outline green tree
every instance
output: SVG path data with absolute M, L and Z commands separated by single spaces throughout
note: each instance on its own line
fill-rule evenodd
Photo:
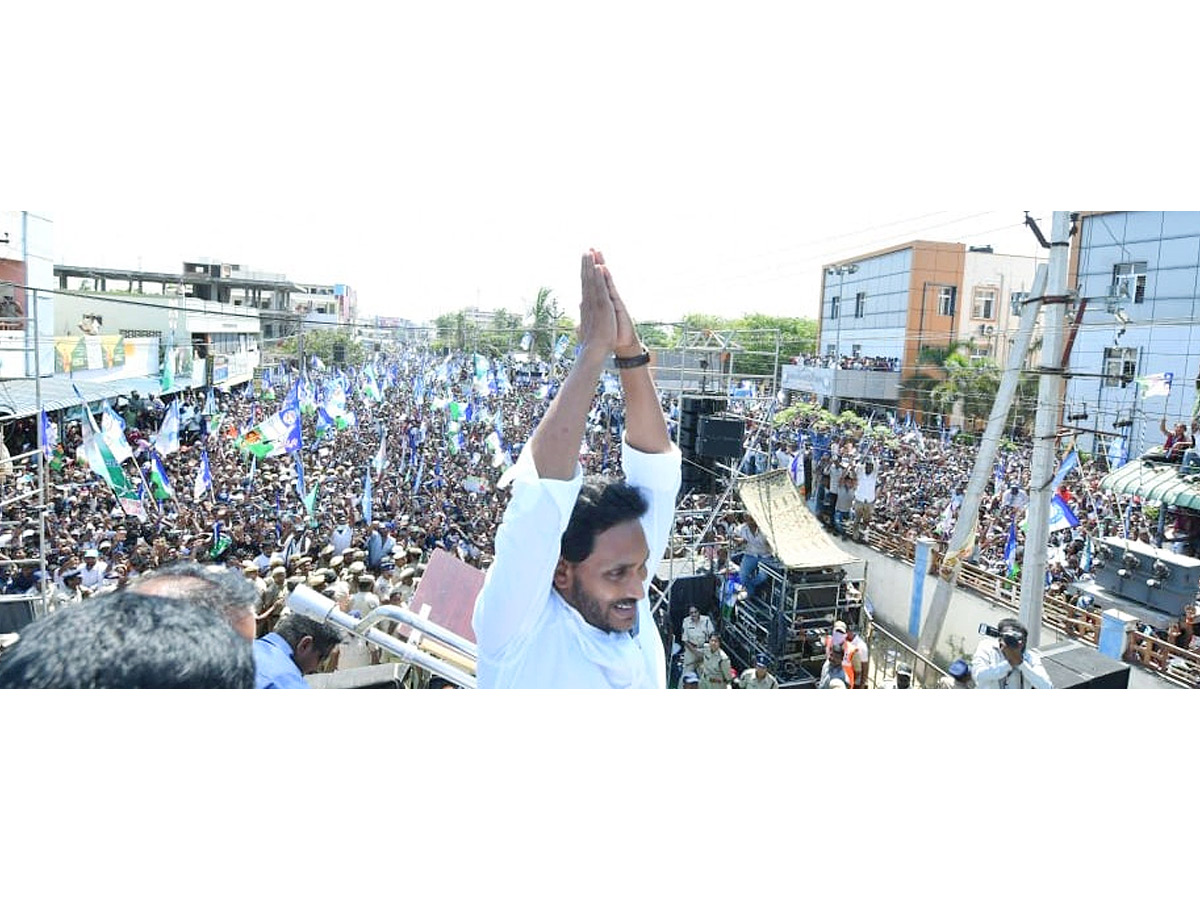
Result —
M 677 339 L 674 334 L 668 333 L 667 329 L 656 323 L 636 323 L 635 328 L 641 341 L 648 347 L 663 348 L 670 348 L 675 346 Z
M 517 347 L 520 336 L 521 317 L 517 314 L 502 308 L 494 312 L 490 326 L 479 330 L 476 336 L 476 351 L 491 356 L 501 355 Z
M 778 360 L 780 365 L 788 364 L 793 357 L 815 353 L 817 346 L 817 324 L 815 320 L 791 317 L 779 317 L 756 313 L 751 313 L 733 321 L 730 327 L 746 333 L 738 339 L 743 351 L 735 354 L 733 364 L 736 371 L 756 375 L 775 376 L 776 333 L 778 336 Z

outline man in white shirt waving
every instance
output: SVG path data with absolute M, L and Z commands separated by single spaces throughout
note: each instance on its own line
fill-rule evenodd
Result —
M 500 487 L 511 481 L 514 490 L 495 540 L 495 558 L 476 603 L 472 624 L 478 640 L 478 687 L 659 688 L 666 687 L 665 653 L 650 611 L 646 588 L 669 537 L 681 475 L 681 454 L 671 440 L 647 365 L 649 360 L 599 251 L 583 254 L 578 358 L 516 464 L 501 478 Z M 626 429 L 622 446 L 622 466 L 628 481 L 582 477 L 578 451 L 603 367 L 614 354 L 626 406 Z

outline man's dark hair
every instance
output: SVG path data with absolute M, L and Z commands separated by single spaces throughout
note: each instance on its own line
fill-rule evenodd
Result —
M 648 511 L 648 503 L 638 490 L 623 481 L 618 481 L 599 476 L 588 476 L 584 480 L 567 527 L 561 539 L 560 550 L 563 559 L 572 563 L 582 562 L 592 553 L 597 535 L 619 524 L 638 519 Z
M 187 600 L 118 591 L 60 610 L 29 625 L 0 661 L 0 688 L 43 688 L 66 689 L 97 688 L 253 688 L 255 672 L 251 644 L 238 635 L 221 615 Z
M 246 578 L 222 567 L 185 561 L 173 563 L 153 570 L 139 577 L 126 588 L 127 592 L 187 600 L 212 609 L 232 621 L 245 614 L 254 614 L 258 597 L 255 589 Z
M 312 636 L 317 653 L 324 658 L 341 641 L 341 633 L 335 626 L 317 621 L 307 616 L 294 613 L 281 618 L 273 630 L 277 634 L 284 638 L 294 651 L 300 640 L 306 636 Z
M 1023 642 L 1027 641 L 1028 635 L 1028 629 L 1016 618 L 1009 617 L 1000 620 L 996 626 L 998 631 L 1002 634 L 1009 632 L 1016 632 L 1020 634 Z

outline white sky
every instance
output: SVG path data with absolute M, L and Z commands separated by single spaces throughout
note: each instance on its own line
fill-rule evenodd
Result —
M 209 4 L 183 16 L 151 4 L 126 17 L 80 5 L 66 20 L 50 11 L 22 10 L 24 34 L 44 33 L 54 65 L 19 41 L 11 69 L 43 74 L 9 97 L 24 138 L 9 143 L 24 193 L 0 206 L 44 210 L 55 219 L 57 262 L 177 271 L 183 258 L 210 257 L 307 281 L 351 283 L 358 291 L 361 312 L 423 319 L 468 305 L 522 312 L 541 286 L 551 287 L 572 316 L 578 307 L 578 255 L 590 245 L 604 250 L 631 311 L 641 321 L 673 321 L 686 313 L 816 315 L 822 263 L 916 238 L 993 244 L 998 252 L 1035 254 L 1038 246 L 1021 223 L 1024 205 L 1099 208 L 1118 208 L 1109 183 L 1081 167 L 1080 132 L 1069 127 L 1081 104 L 1047 90 L 1068 76 L 999 58 L 976 66 L 980 37 L 948 34 L 920 14 L 924 5 L 954 14 L 959 4 L 859 5 L 836 12 L 789 11 L 784 4 L 608 4 L 587 8 L 565 3 L 427 4 L 385 12 L 351 2 L 324 6 L 318 15 L 295 5 Z M 1027 55 L 1058 52 L 1039 32 L 1056 24 L 1055 13 L 1043 9 L 1031 36 L 1028 20 L 989 23 L 987 47 L 1020 44 Z M 1122 78 L 1106 88 L 1103 101 L 1117 103 L 1135 87 Z M 1048 234 L 1050 212 L 1035 212 Z

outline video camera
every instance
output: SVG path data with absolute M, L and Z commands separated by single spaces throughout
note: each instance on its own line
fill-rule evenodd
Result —
M 1002 631 L 986 623 L 982 623 L 979 627 L 979 633 L 986 636 L 999 639 L 1007 646 L 1013 648 L 1020 648 L 1024 646 L 1026 638 L 1020 631 L 1006 629 Z

